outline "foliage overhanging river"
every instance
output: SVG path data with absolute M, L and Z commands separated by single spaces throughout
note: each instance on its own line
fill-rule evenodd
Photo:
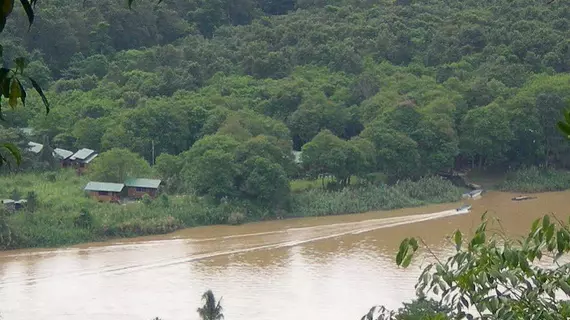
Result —
M 196 319 L 201 294 L 210 287 L 222 301 L 227 319 L 238 320 L 271 319 L 282 320 L 319 318 L 337 320 L 359 319 L 373 305 L 382 304 L 393 309 L 412 297 L 421 259 L 416 259 L 415 265 L 406 270 L 397 269 L 394 259 L 399 243 L 405 236 L 421 236 L 436 254 L 444 255 L 453 249 L 446 237 L 457 228 L 467 232 L 477 226 L 483 212 L 500 217 L 503 226 L 509 234 L 524 234 L 534 219 L 548 213 L 567 219 L 570 200 L 570 191 L 538 194 L 537 199 L 517 202 L 510 200 L 515 194 L 493 192 L 485 194 L 482 199 L 469 201 L 473 206 L 472 213 L 454 216 L 452 210 L 462 203 L 372 213 L 256 223 L 234 227 L 218 226 L 189 229 L 165 236 L 124 240 L 119 242 L 84 245 L 61 249 L 25 250 L 0 253 L 0 313 L 4 319 L 74 319 L 143 320 L 158 316 L 165 320 Z

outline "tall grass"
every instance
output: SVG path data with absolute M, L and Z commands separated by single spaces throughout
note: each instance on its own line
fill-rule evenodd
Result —
M 115 237 L 123 237 L 167 233 L 185 227 L 221 223 L 225 221 L 219 207 L 211 206 L 205 201 L 192 197 L 169 198 L 165 201 L 155 200 L 149 206 L 142 203 L 135 203 L 123 205 L 100 203 L 87 197 L 82 189 L 89 180 L 77 176 L 72 172 L 64 170 L 55 174 L 22 174 L 2 176 L 0 180 L 0 199 L 10 198 L 15 188 L 23 197 L 30 191 L 34 191 L 37 195 L 39 206 L 34 212 L 18 211 L 5 218 L 10 229 L 10 242 L 0 243 L 0 247 L 11 248 L 57 246 L 93 241 L 97 241 Z M 86 211 L 92 217 L 90 226 L 78 227 L 76 222 L 81 213 Z
M 339 192 L 332 192 L 315 189 L 303 193 L 293 194 L 291 216 L 317 216 L 364 212 L 374 210 L 386 210 L 424 205 L 431 203 L 439 203 L 456 201 L 460 199 L 462 191 L 448 181 L 437 177 L 428 177 L 415 182 L 403 181 L 391 186 L 383 185 L 376 186 L 369 185 L 345 189 Z
M 530 193 L 537 192 L 559 191 L 569 189 L 570 189 L 570 172 L 566 171 L 551 169 L 543 169 L 535 167 L 528 168 L 522 169 L 507 174 L 506 180 L 497 186 L 501 191 L 524 192 Z
M 25 195 L 30 191 L 37 193 L 38 203 L 37 209 L 33 212 L 19 211 L 8 216 L 0 215 L 9 228 L 9 241 L 0 239 L 0 247 L 7 248 L 38 247 L 52 247 L 115 238 L 167 233 L 186 227 L 227 223 L 231 223 L 231 216 L 242 216 L 244 221 L 263 220 L 277 215 L 246 201 L 235 201 L 220 205 L 214 205 L 207 200 L 192 196 L 171 197 L 161 196 L 150 203 L 140 202 L 123 205 L 100 203 L 88 198 L 82 190 L 88 180 L 76 176 L 73 172 L 62 171 L 56 174 L 21 174 L 10 176 L 3 176 L 0 180 L 0 198 L 9 198 L 15 188 L 21 195 Z M 416 182 L 403 181 L 393 186 L 366 186 L 356 187 L 337 192 L 325 191 L 320 188 L 292 194 L 291 208 L 289 212 L 279 212 L 278 216 L 311 216 L 363 212 L 371 210 L 400 208 L 440 202 L 456 201 L 462 192 L 450 183 L 438 178 L 426 178 Z

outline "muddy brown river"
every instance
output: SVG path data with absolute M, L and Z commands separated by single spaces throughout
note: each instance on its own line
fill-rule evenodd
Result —
M 216 226 L 188 229 L 169 235 L 76 246 L 69 248 L 0 252 L 0 313 L 4 320 L 42 319 L 65 320 L 149 320 L 157 315 L 165 320 L 198 319 L 196 308 L 200 306 L 200 295 L 211 288 L 218 297 L 222 296 L 226 320 L 282 320 L 301 319 L 358 320 L 372 305 L 381 304 L 394 309 L 414 296 L 414 286 L 422 262 L 420 258 L 408 269 L 402 270 L 395 267 L 395 255 L 400 241 L 407 236 L 421 236 L 437 255 L 445 256 L 454 250 L 446 237 L 458 228 L 467 233 L 476 227 L 483 212 L 499 217 L 508 234 L 519 235 L 525 233 L 534 219 L 548 213 L 567 219 L 570 214 L 570 191 L 553 193 L 537 194 L 538 199 L 516 202 L 510 200 L 515 194 L 492 192 L 480 199 L 465 201 L 473 205 L 472 212 L 459 216 L 453 212 L 463 202 L 408 209 L 341 216 L 297 219 L 257 223 L 238 226 Z

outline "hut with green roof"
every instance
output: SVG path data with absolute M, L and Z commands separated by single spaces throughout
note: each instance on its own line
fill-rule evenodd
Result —
M 129 198 L 138 199 L 142 198 L 145 194 L 151 197 L 151 198 L 155 198 L 158 194 L 159 188 L 161 184 L 161 180 L 156 179 L 136 178 L 128 178 L 124 183 L 127 189 L 127 193 Z
M 123 183 L 113 183 L 92 181 L 86 185 L 84 189 L 90 196 L 92 198 L 101 202 L 118 202 L 121 200 L 121 196 L 125 186 Z

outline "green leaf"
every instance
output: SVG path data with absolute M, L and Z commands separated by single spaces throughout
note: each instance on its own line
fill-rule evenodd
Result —
M 531 228 L 531 232 L 530 232 L 531 234 L 535 232 L 538 228 L 539 222 L 540 224 L 540 219 L 536 219 L 533 223 Z
M 407 238 L 403 240 L 400 245 L 399 250 L 396 257 L 396 264 L 400 267 L 404 258 L 407 253 L 409 246 L 409 239 Z
M 410 264 L 413 256 L 412 254 L 408 254 L 405 258 L 402 263 L 402 267 L 405 268 L 407 268 Z
M 5 143 L 1 145 L 3 148 L 7 149 L 12 156 L 16 160 L 16 164 L 19 165 L 21 164 L 22 158 L 21 154 L 17 147 L 13 144 L 9 143 Z
M 454 235 L 454 240 L 456 248 L 456 251 L 460 251 L 462 243 L 462 233 L 458 230 L 457 229 Z
M 545 234 L 545 239 L 548 243 L 549 242 L 552 240 L 554 233 L 555 230 L 554 229 L 555 226 L 552 224 L 546 229 Z
M 547 215 L 545 215 L 542 222 L 544 223 L 542 223 L 543 225 L 543 229 L 547 229 L 547 228 L 550 224 L 550 217 Z
M 413 252 L 417 251 L 418 247 L 419 248 L 417 240 L 414 238 L 410 238 L 409 240 L 409 244 L 411 247 L 413 251 Z
M 6 17 L 10 15 L 12 13 L 14 4 L 14 0 L 2 0 L 2 14 Z
M 7 75 L 11 70 L 7 68 L 0 68 L 0 81 L 3 81 L 6 77 Z
M 2 85 L 2 93 L 5 98 L 9 98 L 10 96 L 10 86 L 11 78 L 6 76 L 3 80 Z
M 2 96 L 0 93 L 0 120 L 5 121 L 6 121 L 4 117 L 3 118 L 2 110 L 2 106 L 1 102 Z
M 565 109 L 567 110 L 563 110 L 562 113 L 564 117 L 563 121 L 567 122 L 565 123 L 570 123 L 570 109 Z
M 3 32 L 4 29 L 6 24 L 6 17 L 2 14 L 0 14 L 0 33 Z
M 46 109 L 46 114 L 49 114 L 50 109 L 50 105 L 43 91 L 40 86 L 35 80 L 30 77 L 29 78 L 30 82 L 31 80 L 32 85 L 41 97 L 44 105 Z
M 567 136 L 567 138 L 570 138 L 570 125 L 567 124 L 563 122 L 559 121 L 557 124 L 559 130 Z
M 32 7 L 29 1 L 27 0 L 20 0 L 21 3 L 25 11 L 28 18 L 29 23 L 29 27 L 28 30 L 30 29 L 34 21 L 34 12 Z
M 4 29 L 6 24 L 7 18 L 11 13 L 13 9 L 14 0 L 4 0 L 0 1 L 0 18 L 1 16 L 0 25 L 0 31 L 1 33 Z
M 12 79 L 10 87 L 9 104 L 14 109 L 17 105 L 17 99 L 21 97 L 21 92 L 16 77 L 12 78 Z
M 27 94 L 23 86 L 19 80 L 17 78 L 16 80 L 18 85 L 20 89 L 20 97 L 23 105 L 25 108 L 26 102 L 26 100 Z

